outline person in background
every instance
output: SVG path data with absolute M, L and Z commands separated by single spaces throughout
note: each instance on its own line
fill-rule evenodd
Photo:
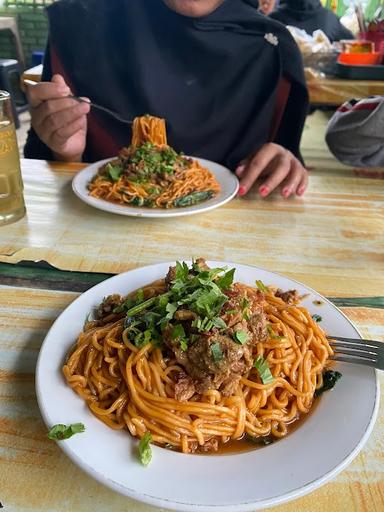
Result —
M 358 167 L 384 167 L 384 96 L 379 96 L 359 101 L 353 100 L 342 105 L 329 121 L 326 132 L 326 141 L 330 150 L 338 160 L 347 165 Z
M 284 6 L 283 4 L 274 12 L 269 16 L 272 18 L 284 24 L 296 27 L 305 30 L 308 34 L 312 35 L 314 31 L 320 29 L 324 32 L 331 42 L 338 41 L 344 39 L 354 39 L 352 32 L 342 25 L 338 17 L 330 10 L 322 6 L 320 0 L 285 0 Z
M 308 107 L 308 97 L 300 52 L 286 28 L 256 11 L 258 2 L 253 0 L 129 0 L 114 2 L 107 0 L 63 0 L 48 6 L 50 30 L 42 83 L 26 88 L 31 107 L 32 126 L 25 149 L 25 157 L 33 158 L 92 162 L 117 155 L 120 148 L 130 144 L 131 126 L 67 97 L 71 94 L 85 97 L 116 112 L 124 119 L 131 120 L 146 113 L 166 119 L 169 144 L 178 151 L 219 162 L 234 170 L 240 179 L 239 195 L 245 195 L 259 178 L 259 195 L 265 197 L 278 187 L 284 197 L 303 194 L 307 186 L 308 174 L 302 162 L 299 147 Z
M 259 3 L 259 9 L 263 14 L 268 15 L 272 13 L 276 7 L 276 5 L 279 3 L 275 0 L 260 0 Z

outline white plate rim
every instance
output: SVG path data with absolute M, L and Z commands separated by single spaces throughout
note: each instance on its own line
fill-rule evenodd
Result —
M 212 161 L 198 157 L 190 157 L 196 160 L 213 173 L 220 184 L 222 190 L 218 195 L 208 200 L 193 206 L 171 209 L 155 209 L 120 205 L 90 196 L 86 188 L 86 185 L 102 165 L 116 159 L 116 157 L 102 160 L 90 164 L 75 175 L 72 181 L 72 189 L 76 196 L 85 203 L 97 209 L 111 213 L 124 216 L 146 218 L 160 218 L 164 219 L 177 217 L 188 216 L 210 211 L 224 205 L 235 197 L 239 189 L 239 181 L 236 175 L 227 168 L 222 165 Z
M 172 510 L 183 512 L 216 512 L 220 510 L 227 512 L 249 512 L 279 505 L 304 496 L 314 491 L 335 477 L 348 466 L 363 448 L 373 430 L 378 413 L 380 402 L 380 389 L 377 370 L 370 368 L 373 372 L 375 384 L 375 390 L 374 403 L 367 422 L 367 427 L 362 437 L 345 458 L 320 477 L 283 495 L 278 495 L 265 499 L 260 499 L 234 504 L 202 505 L 161 498 L 147 493 L 139 492 L 132 488 L 128 488 L 104 476 L 86 463 L 64 442 L 59 442 L 59 446 L 74 463 L 93 478 L 113 490 L 123 495 L 155 507 L 166 507 Z M 51 326 L 41 347 L 36 366 L 36 392 L 39 408 L 45 424 L 49 427 L 51 423 L 43 405 L 40 381 L 40 367 L 44 345 L 51 331 L 59 321 L 62 314 L 82 296 L 102 287 L 107 282 L 112 282 L 137 270 L 145 271 L 166 265 L 174 265 L 176 261 L 161 261 L 157 263 L 135 268 L 128 271 L 111 277 L 94 286 L 81 294 L 67 306 Z M 362 338 L 360 332 L 351 320 L 336 306 L 328 299 L 312 288 L 301 282 L 278 272 L 268 270 L 268 269 L 250 264 L 235 263 L 230 261 L 207 260 L 208 265 L 221 266 L 249 267 L 256 271 L 266 272 L 279 278 L 286 279 L 304 288 L 309 292 L 329 305 L 343 317 L 348 324 L 355 330 L 358 337 Z M 185 457 L 189 455 L 177 454 Z

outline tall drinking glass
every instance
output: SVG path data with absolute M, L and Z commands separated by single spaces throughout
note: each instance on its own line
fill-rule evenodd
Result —
M 0 91 L 0 226 L 6 224 L 16 221 L 23 217 L 26 211 L 23 194 L 23 184 L 21 174 L 19 154 L 15 128 L 12 114 L 11 101 L 9 93 L 5 91 Z

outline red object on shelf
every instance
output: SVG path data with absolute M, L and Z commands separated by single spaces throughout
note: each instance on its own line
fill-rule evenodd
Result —
M 382 43 L 384 43 L 384 31 L 380 31 L 376 30 L 378 31 L 368 31 L 360 34 L 359 38 L 369 41 L 373 42 L 375 45 L 375 51 L 378 52 L 380 51 L 380 46 L 381 48 Z
M 372 53 L 341 53 L 338 58 L 338 62 L 342 64 L 357 66 L 355 65 L 365 66 L 380 65 L 383 57 L 381 53 L 377 52 Z

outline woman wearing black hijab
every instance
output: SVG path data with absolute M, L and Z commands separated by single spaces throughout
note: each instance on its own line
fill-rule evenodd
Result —
M 255 0 L 105 0 L 64 0 L 53 3 L 48 9 L 50 36 L 42 83 L 28 88 L 33 126 L 25 150 L 26 157 L 76 161 L 93 161 L 116 155 L 119 148 L 130 143 L 130 129 L 108 116 L 65 97 L 70 93 L 87 97 L 129 119 L 146 113 L 166 118 L 169 142 L 176 150 L 217 161 L 235 170 L 241 180 L 240 194 L 245 194 L 259 176 L 264 178 L 258 191 L 264 197 L 281 184 L 283 196 L 304 193 L 307 183 L 307 173 L 300 160 L 299 145 L 308 105 L 308 100 L 300 56 L 296 46 L 285 28 L 256 12 Z
M 315 30 L 320 29 L 327 35 L 331 42 L 343 39 L 354 39 L 353 33 L 343 26 L 338 17 L 331 11 L 322 6 L 320 0 L 286 0 L 284 4 L 280 6 L 277 10 L 270 15 L 270 17 L 286 25 L 297 27 L 304 30 L 311 35 Z

